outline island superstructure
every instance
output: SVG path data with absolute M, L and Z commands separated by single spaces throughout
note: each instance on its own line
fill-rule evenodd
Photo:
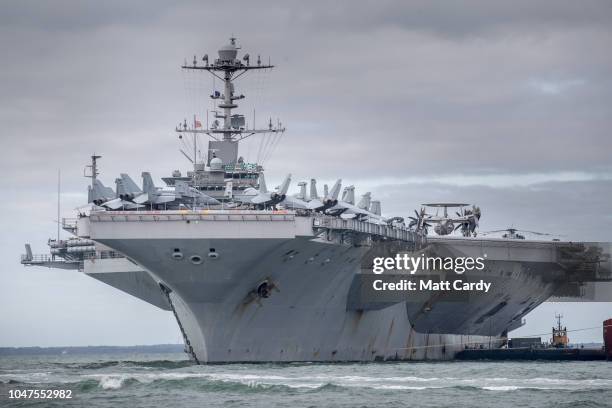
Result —
M 405 225 L 402 217 L 384 217 L 380 203 L 367 192 L 356 201 L 354 185 L 343 188 L 341 179 L 320 194 L 315 180 L 299 182 L 300 192 L 289 194 L 292 176 L 288 175 L 277 189 L 267 189 L 261 163 L 248 163 L 239 156 L 239 141 L 259 133 L 282 134 L 286 128 L 270 119 L 265 128 L 248 127 L 244 116 L 233 113 L 244 96 L 234 90 L 234 80 L 252 70 L 273 68 L 258 57 L 254 63 L 248 53 L 239 58 L 236 38 L 232 38 L 211 63 L 206 55 L 181 68 L 209 72 L 223 83 L 223 91 L 212 91 L 211 98 L 219 103 L 212 124 L 185 120 L 175 129 L 180 136 L 204 134 L 210 138 L 205 160 L 199 160 L 196 146 L 192 155 L 184 151 L 194 166 L 184 177 L 178 170 L 164 179 L 165 188 L 156 187 L 148 170 L 142 173 L 142 188 L 125 173 L 116 178 L 114 191 L 100 181 L 100 156 L 93 154 L 90 168 L 89 207 L 80 211 L 77 219 L 63 220 L 63 227 L 75 236 L 67 240 L 50 240 L 51 255 L 33 255 L 28 244 L 21 263 L 28 265 L 75 269 L 174 314 L 184 339 L 186 352 L 197 363 L 221 362 L 344 361 L 448 359 L 467 346 L 501 344 L 507 332 L 520 326 L 525 315 L 552 296 L 581 296 L 580 289 L 585 282 L 610 279 L 609 246 L 584 243 L 476 238 L 474 233 L 481 211 L 464 212 L 458 221 L 466 232 L 462 238 L 426 236 L 427 219 L 418 220 L 416 229 Z M 459 301 L 449 293 L 438 293 L 421 300 L 374 299 L 364 293 L 364 278 L 372 274 L 372 258 L 400 254 L 454 257 L 487 257 L 485 270 L 463 277 L 467 280 L 485 279 L 493 284 L 490 292 L 471 295 L 468 300 Z M 436 220 L 446 226 L 449 220 Z

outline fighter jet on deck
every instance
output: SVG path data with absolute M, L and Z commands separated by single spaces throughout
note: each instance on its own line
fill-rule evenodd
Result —
M 219 201 L 209 196 L 190 186 L 184 181 L 177 181 L 172 189 L 167 189 L 159 188 L 155 186 L 151 176 L 149 172 L 143 172 L 143 189 L 140 189 L 132 179 L 127 174 L 123 173 L 115 180 L 117 189 L 114 199 L 110 199 L 99 204 L 104 207 L 115 210 L 118 209 L 133 209 L 145 207 L 145 205 L 156 206 L 162 205 L 166 207 L 209 205 L 214 205 L 219 204 Z M 96 189 L 94 184 L 94 192 L 93 196 L 107 198 L 110 189 L 105 188 L 100 182 L 100 187 Z

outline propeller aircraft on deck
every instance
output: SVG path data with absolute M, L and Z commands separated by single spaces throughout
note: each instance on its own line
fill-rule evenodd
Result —
M 480 208 L 476 206 L 472 206 L 472 208 L 467 208 L 470 204 L 460 203 L 428 203 L 422 205 L 420 211 L 415 211 L 416 217 L 409 217 L 411 221 L 408 226 L 418 231 L 428 232 L 428 228 L 433 226 L 435 233 L 441 236 L 448 235 L 460 229 L 463 237 L 476 236 L 476 230 L 478 227 L 481 214 Z M 460 210 L 455 213 L 457 217 L 449 216 L 448 208 L 459 208 Z M 431 214 L 427 212 L 427 208 L 436 208 L 435 214 Z M 439 208 L 443 208 L 443 214 L 439 215 Z

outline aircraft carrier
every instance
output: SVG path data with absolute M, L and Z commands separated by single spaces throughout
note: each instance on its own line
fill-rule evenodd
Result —
M 341 179 L 319 195 L 315 179 L 298 183 L 299 191 L 290 195 L 291 174 L 275 189 L 267 190 L 262 164 L 246 162 L 239 154 L 239 141 L 257 134 L 271 135 L 274 142 L 286 129 L 270 119 L 262 130 L 233 111 L 244 96 L 234 90 L 234 80 L 252 71 L 272 69 L 272 65 L 246 54 L 238 56 L 240 48 L 233 37 L 210 62 L 207 54 L 181 66 L 183 70 L 213 75 L 224 86 L 210 95 L 216 106 L 212 122 L 199 120 L 184 121 L 175 129 L 182 142 L 190 141 L 190 148 L 182 151 L 194 167 L 184 175 L 178 170 L 163 179 L 167 186 L 156 187 L 149 172 L 142 172 L 142 188 L 125 173 L 115 180 L 115 190 L 100 181 L 100 156 L 92 155 L 89 171 L 88 206 L 79 209 L 77 218 L 61 220 L 63 228 L 74 236 L 68 239 L 49 239 L 49 255 L 34 255 L 28 243 L 20 261 L 25 265 L 76 270 L 173 314 L 183 335 L 186 353 L 196 363 L 243 362 L 429 360 L 452 359 L 459 350 L 480 345 L 492 347 L 502 344 L 508 332 L 521 326 L 527 313 L 552 296 L 584 298 L 584 288 L 590 283 L 611 280 L 610 246 L 604 244 L 475 237 L 480 209 L 464 210 L 456 217 L 431 217 L 422 212 L 407 226 L 402 217 L 383 216 L 381 204 L 366 193 L 357 202 L 353 185 L 342 189 Z M 457 299 L 453 293 L 440 292 L 416 299 L 371 296 L 366 288 L 375 257 L 390 257 L 405 253 L 416 256 L 486 257 L 485 269 L 461 277 L 472 282 L 482 278 L 492 283 L 490 292 L 470 293 L 467 299 Z M 197 144 L 199 134 L 209 137 L 205 158 L 200 156 Z M 439 236 L 427 236 L 427 227 L 434 223 Z M 457 238 L 449 234 L 460 227 L 463 234 Z

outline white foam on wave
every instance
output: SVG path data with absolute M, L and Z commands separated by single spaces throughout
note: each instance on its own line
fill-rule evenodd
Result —
M 385 384 L 389 382 L 402 380 L 407 381 L 429 381 L 429 379 L 422 379 L 414 377 L 404 378 L 380 378 L 353 376 L 286 376 L 270 375 L 218 373 L 166 372 L 162 373 L 142 373 L 122 374 L 116 373 L 83 375 L 83 377 L 98 379 L 100 388 L 107 390 L 114 390 L 122 388 L 128 379 L 132 379 L 141 383 L 150 383 L 157 380 L 178 380 L 194 378 L 201 378 L 213 381 L 240 383 L 252 388 L 268 388 L 274 386 L 283 386 L 296 389 L 315 389 L 320 388 L 328 384 L 336 386 L 355 388 L 408 390 L 420 390 L 430 388 L 441 388 L 432 386 L 416 386 L 397 384 Z
M 110 376 L 106 376 L 101 378 L 99 382 L 99 386 L 103 389 L 108 390 L 113 390 L 120 389 L 123 385 L 126 379 L 125 377 Z
M 516 386 L 485 386 L 481 389 L 492 391 L 512 391 L 520 389 L 522 387 Z
M 523 386 L 509 385 L 504 386 L 483 386 L 479 388 L 489 391 L 506 391 L 527 390 L 559 390 L 562 388 L 554 387 L 531 386 Z
M 506 378 L 495 377 L 491 378 L 476 378 L 460 380 L 458 385 L 468 385 L 478 387 L 486 390 L 499 391 L 503 391 L 523 389 L 562 390 L 582 390 L 612 387 L 612 380 L 604 379 L 577 379 L 545 378 L 538 377 L 532 378 Z
M 536 377 L 538 378 L 526 379 L 524 380 L 527 381 L 546 383 L 562 385 L 577 386 L 585 385 L 588 386 L 607 386 L 612 387 L 612 379 L 600 379 L 596 378 L 590 379 L 570 379 L 548 378 L 544 378 Z
M 436 377 L 416 377 L 412 376 L 400 377 L 376 377 L 354 376 L 331 376 L 315 376 L 310 378 L 319 379 L 336 380 L 354 382 L 429 382 L 443 380 L 443 379 Z M 453 380 L 456 378 L 448 378 Z M 309 378 L 308 376 L 303 378 Z
M 440 387 L 416 386 L 394 385 L 381 385 L 377 386 L 374 386 L 370 388 L 376 389 L 397 390 L 424 390 L 434 388 L 438 388 Z
M 322 375 L 304 375 L 286 376 L 250 373 L 236 373 L 192 372 L 122 373 L 92 374 L 83 376 L 97 379 L 101 388 L 108 390 L 121 389 L 129 379 L 145 384 L 160 380 L 166 380 L 201 379 L 226 383 L 238 383 L 253 388 L 268 388 L 276 386 L 282 386 L 297 389 L 315 389 L 328 385 L 351 388 L 361 388 L 387 390 L 417 390 L 451 388 L 461 386 L 469 386 L 491 391 L 514 391 L 524 389 L 588 389 L 612 386 L 612 380 L 600 379 L 579 380 L 575 379 L 519 378 L 492 377 L 488 378 L 460 378 L 416 377 L 412 376 L 400 377 L 344 376 Z

